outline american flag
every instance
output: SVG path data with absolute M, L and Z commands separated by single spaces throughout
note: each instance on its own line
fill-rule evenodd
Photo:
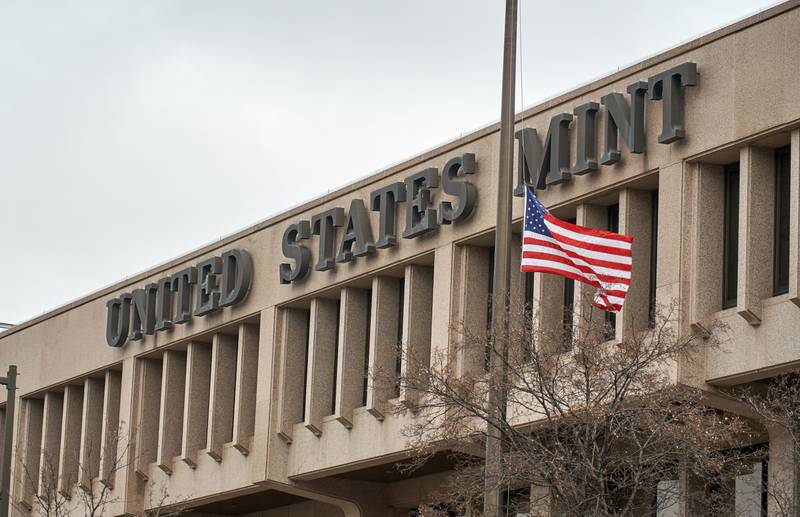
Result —
M 598 288 L 594 300 L 594 305 L 606 311 L 617 312 L 621 309 L 630 284 L 632 261 L 631 249 L 633 237 L 603 230 L 579 226 L 560 220 L 549 213 L 536 197 L 531 187 L 526 188 L 526 203 L 522 250 L 521 271 L 551 273 L 586 283 Z

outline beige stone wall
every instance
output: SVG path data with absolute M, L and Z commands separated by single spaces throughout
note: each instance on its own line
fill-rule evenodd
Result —
M 413 400 L 415 393 L 389 385 L 371 386 L 362 400 L 364 368 L 395 368 L 393 345 L 399 337 L 406 351 L 421 357 L 454 348 L 452 327 L 461 321 L 480 326 L 484 321 L 494 209 L 498 130 L 496 123 L 173 261 L 119 283 L 0 334 L 0 364 L 17 364 L 21 373 L 14 498 L 30 502 L 32 489 L 22 478 L 23 465 L 38 470 L 45 457 L 58 467 L 60 489 L 66 493 L 97 478 L 113 480 L 116 513 L 140 511 L 152 503 L 157 488 L 184 499 L 214 497 L 258 483 L 296 485 L 401 459 L 408 448 L 400 432 L 407 421 L 389 414 L 389 405 Z M 686 89 L 686 139 L 670 145 L 660 145 L 661 103 L 646 102 L 646 154 L 630 154 L 623 144 L 622 161 L 541 192 L 541 200 L 557 214 L 577 216 L 579 223 L 601 227 L 605 205 L 619 201 L 621 230 L 649 236 L 651 191 L 658 190 L 658 260 L 655 290 L 658 303 L 681 302 L 681 331 L 704 330 L 712 319 L 723 319 L 732 329 L 723 353 L 710 351 L 698 364 L 676 366 L 676 379 L 711 388 L 711 384 L 737 384 L 768 375 L 800 360 L 796 337 L 800 334 L 800 127 L 800 11 L 792 1 L 525 111 L 517 124 L 546 132 L 550 118 L 686 61 L 698 63 L 699 85 Z M 397 246 L 322 272 L 313 271 L 305 281 L 286 286 L 278 283 L 282 233 L 287 225 L 336 206 L 348 208 L 352 199 L 368 200 L 370 192 L 428 167 L 442 168 L 447 160 L 467 152 L 476 154 L 478 171 L 469 178 L 477 187 L 478 203 L 472 217 L 416 239 L 398 239 Z M 255 281 L 245 302 L 115 349 L 105 345 L 106 301 L 231 248 L 245 248 L 253 257 Z M 767 285 L 771 277 L 770 186 L 774 147 L 792 145 L 791 273 L 789 294 L 773 297 Z M 743 168 L 740 222 L 739 299 L 736 308 L 720 311 L 721 238 L 720 171 L 723 164 L 739 160 Z M 551 321 L 562 321 L 563 281 L 536 274 L 536 308 Z M 647 307 L 649 276 L 637 271 L 628 309 L 617 320 L 617 340 Z M 107 450 L 119 425 L 126 443 L 117 445 L 126 467 L 113 470 Z M 638 244 L 636 268 L 648 268 L 649 245 Z M 478 368 L 481 358 L 452 355 L 461 368 Z M 583 287 L 576 288 L 576 311 L 592 310 L 583 304 Z M 262 515 L 301 515 L 289 507 Z M 600 111 L 597 148 L 601 150 L 604 111 Z M 514 199 L 514 218 L 522 218 L 522 199 Z M 316 262 L 318 237 L 306 241 Z M 399 234 L 404 226 L 404 203 L 397 212 Z M 433 205 L 450 198 L 434 188 Z M 76 462 L 92 464 L 91 473 L 79 473 Z M 373 233 L 377 233 L 378 212 L 369 212 Z M 329 515 L 315 506 L 302 515 Z

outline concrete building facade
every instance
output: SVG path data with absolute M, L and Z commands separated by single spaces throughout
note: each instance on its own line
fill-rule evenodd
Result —
M 499 127 L 491 125 L 3 332 L 0 336 L 0 365 L 17 364 L 20 370 L 12 483 L 13 515 L 35 514 L 36 494 L 53 488 L 77 501 L 76 490 L 109 490 L 114 497 L 108 515 L 136 515 L 155 507 L 179 504 L 195 515 L 306 516 L 407 516 L 445 479 L 451 466 L 444 459 L 408 475 L 392 468 L 412 454 L 401 431 L 413 416 L 394 416 L 390 407 L 416 395 L 394 386 L 366 382 L 367 371 L 395 368 L 397 342 L 420 358 L 453 345 L 452 327 L 461 321 L 485 326 L 491 272 Z M 702 331 L 715 319 L 726 321 L 735 337 L 723 351 L 708 350 L 699 368 L 677 367 L 675 379 L 710 391 L 766 380 L 800 363 L 800 3 L 792 0 L 521 112 L 516 129 L 535 128 L 544 153 L 531 155 L 528 164 L 543 184 L 537 195 L 555 214 L 587 226 L 606 228 L 613 213 L 620 232 L 636 235 L 631 291 L 615 328 L 620 337 L 652 303 L 680 303 L 682 332 Z M 562 320 L 566 304 L 581 305 L 583 285 L 565 293 L 564 278 L 535 273 L 531 297 L 538 318 Z M 785 436 L 769 436 L 769 476 L 797 471 Z M 514 202 L 517 262 L 523 203 L 518 196 Z M 526 278 L 515 271 L 513 297 L 522 300 Z

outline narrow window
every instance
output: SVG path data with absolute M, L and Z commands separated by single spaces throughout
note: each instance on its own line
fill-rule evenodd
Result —
M 336 303 L 335 344 L 333 358 L 333 379 L 331 397 L 330 414 L 335 414 L 337 393 L 338 377 L 338 355 L 340 344 L 339 342 L 340 326 L 341 297 Z
M 565 278 L 563 291 L 564 295 L 563 302 L 562 324 L 564 331 L 564 349 L 568 350 L 572 348 L 573 328 L 574 294 L 575 290 L 575 281 L 569 278 Z M 571 219 L 567 219 L 567 222 L 575 224 L 576 220 L 573 218 Z
M 652 192 L 651 209 L 651 237 L 649 275 L 649 294 L 648 323 L 650 328 L 655 327 L 656 307 L 657 256 L 658 248 L 658 213 L 659 209 L 658 202 L 658 191 Z
M 619 232 L 619 203 L 610 205 L 607 209 L 607 229 L 612 232 L 617 233 Z M 607 330 L 606 338 L 607 340 L 615 338 L 616 318 L 617 314 L 615 312 L 607 311 L 605 312 L 606 332 Z
M 524 316 L 523 329 L 525 342 L 524 349 L 525 359 L 529 361 L 532 356 L 533 346 L 533 337 L 532 326 L 534 291 L 534 273 L 528 272 L 524 274 Z
M 364 366 L 363 373 L 364 377 L 363 381 L 362 398 L 362 406 L 366 406 L 367 402 L 367 396 L 369 380 L 369 367 L 370 359 L 369 352 L 370 346 L 371 320 L 372 296 L 372 289 L 367 290 L 366 303 L 366 324 L 364 344 Z
M 491 359 L 491 347 L 493 346 L 492 335 L 494 301 L 494 275 L 495 253 L 495 249 L 493 246 L 488 249 L 489 258 L 488 277 L 488 286 L 486 322 L 487 338 L 488 336 L 485 349 L 485 369 L 488 371 Z
M 395 397 L 400 397 L 400 380 L 402 372 L 402 355 L 403 347 L 402 343 L 404 320 L 404 309 L 405 287 L 404 277 L 399 280 L 398 291 L 398 310 L 397 343 L 397 347 L 395 367 Z
M 785 147 L 777 150 L 776 155 L 775 202 L 775 223 L 774 240 L 773 295 L 787 294 L 789 290 L 789 258 L 790 212 L 790 147 Z
M 306 331 L 306 333 L 303 376 L 303 386 L 302 407 L 301 414 L 303 419 L 305 418 L 306 402 L 307 391 L 308 371 L 309 350 L 310 344 L 310 337 L 312 330 L 310 327 L 310 311 L 304 311 Z
M 524 300 L 526 312 L 530 314 L 533 310 L 534 288 L 534 273 L 528 272 L 524 274 Z
M 737 302 L 738 280 L 738 250 L 739 228 L 739 162 L 726 166 L 724 172 L 724 204 L 723 255 L 723 291 L 722 308 L 726 309 L 736 306 Z

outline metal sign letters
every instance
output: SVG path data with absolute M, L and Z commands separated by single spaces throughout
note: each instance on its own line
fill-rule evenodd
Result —
M 107 302 L 107 317 L 106 338 L 109 346 L 121 347 L 129 340 L 140 340 L 143 336 L 170 329 L 173 325 L 187 323 L 194 316 L 204 316 L 228 306 L 236 305 L 246 298 L 252 282 L 252 260 L 245 250 L 233 249 L 219 256 L 209 258 L 176 273 L 122 295 Z M 192 286 L 194 286 L 194 305 L 192 301 Z

